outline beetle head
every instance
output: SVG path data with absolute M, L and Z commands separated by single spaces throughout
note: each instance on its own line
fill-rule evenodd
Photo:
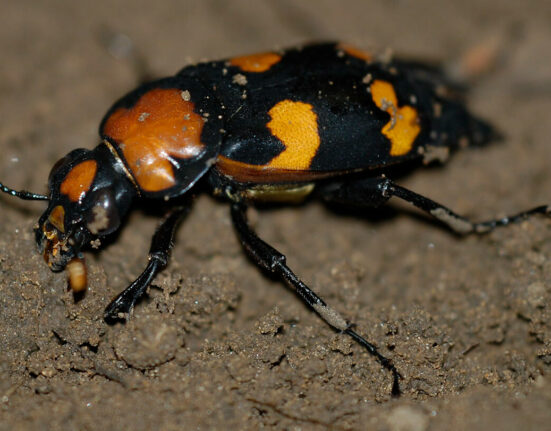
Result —
M 48 182 L 49 192 L 49 206 L 40 218 L 35 233 L 37 245 L 49 267 L 54 271 L 60 271 L 75 259 L 82 260 L 81 249 L 91 243 L 95 245 L 98 240 L 118 230 L 122 219 L 128 210 L 136 192 L 132 184 L 117 166 L 117 161 L 105 145 L 101 145 L 92 150 L 78 149 L 71 152 L 55 164 L 50 173 Z

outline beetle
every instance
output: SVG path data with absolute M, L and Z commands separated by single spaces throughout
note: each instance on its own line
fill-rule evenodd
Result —
M 393 374 L 392 394 L 398 396 L 400 375 L 392 362 L 356 331 L 346 319 L 309 288 L 286 264 L 286 256 L 259 238 L 247 221 L 247 208 L 258 201 L 297 202 L 311 195 L 342 204 L 353 204 L 371 208 L 379 207 L 393 196 L 417 206 L 459 234 L 483 233 L 536 214 L 550 214 L 549 206 L 541 206 L 510 217 L 474 223 L 432 200 L 396 184 L 389 176 L 392 167 L 430 163 L 435 158 L 445 159 L 450 151 L 468 145 L 482 145 L 498 137 L 491 125 L 467 112 L 460 87 L 449 80 L 438 67 L 417 62 L 379 57 L 343 43 L 322 43 L 187 66 L 176 75 L 143 84 L 116 102 L 106 114 L 99 128 L 101 143 L 93 149 L 75 149 L 55 164 L 48 178 L 48 195 L 14 190 L 0 183 L 0 190 L 22 199 L 48 201 L 48 206 L 35 228 L 36 244 L 52 271 L 68 270 L 70 285 L 75 292 L 86 289 L 86 271 L 82 251 L 116 232 L 135 202 L 166 202 L 172 206 L 152 238 L 148 263 L 143 273 L 106 307 L 105 320 L 125 319 L 157 274 L 167 266 L 176 228 L 189 206 L 181 197 L 202 185 L 213 194 L 229 201 L 232 221 L 241 243 L 255 263 L 292 287 L 303 301 L 333 328 L 352 337 Z

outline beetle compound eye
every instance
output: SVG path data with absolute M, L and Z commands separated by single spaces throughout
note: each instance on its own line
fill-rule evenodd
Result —
M 117 230 L 120 225 L 120 218 L 115 195 L 111 189 L 102 189 L 94 194 L 93 199 L 94 203 L 92 207 L 89 211 L 86 220 L 87 227 L 90 232 L 95 235 L 107 235 Z

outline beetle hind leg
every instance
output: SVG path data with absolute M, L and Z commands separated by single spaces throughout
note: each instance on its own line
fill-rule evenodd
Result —
M 358 179 L 331 184 L 322 189 L 321 193 L 325 200 L 369 207 L 378 207 L 394 196 L 411 204 L 435 218 L 457 234 L 461 235 L 472 234 L 485 234 L 498 227 L 520 222 L 537 214 L 551 216 L 551 205 L 538 206 L 511 216 L 479 222 L 474 222 L 467 218 L 460 215 L 443 205 L 424 196 L 396 184 L 392 180 L 382 177 L 375 177 L 356 180 Z
M 398 185 L 391 183 L 387 188 L 387 193 L 409 202 L 420 209 L 430 214 L 438 220 L 448 226 L 455 232 L 462 235 L 471 233 L 476 234 L 484 234 L 489 232 L 498 227 L 505 226 L 523 221 L 535 215 L 540 215 L 551 216 L 551 206 L 547 205 L 542 205 L 510 216 L 478 222 L 473 222 L 466 218 L 455 213 L 446 207 L 434 201 Z
M 107 307 L 104 313 L 104 319 L 109 322 L 113 322 L 125 318 L 132 310 L 137 301 L 145 294 L 147 289 L 157 274 L 167 266 L 176 231 L 179 224 L 190 208 L 186 207 L 178 207 L 170 211 L 157 229 L 153 237 L 148 257 L 149 261 L 145 269 L 137 279 L 114 299 L 111 302 Z
M 350 336 L 361 345 L 383 365 L 393 375 L 392 396 L 400 396 L 399 382 L 400 375 L 391 360 L 382 355 L 375 346 L 353 330 L 351 325 L 342 317 L 340 313 L 324 302 L 320 297 L 298 278 L 286 264 L 286 259 L 283 254 L 259 238 L 248 224 L 246 212 L 248 207 L 243 202 L 232 203 L 231 212 L 233 223 L 243 246 L 255 263 L 264 269 L 276 275 L 283 281 L 295 290 L 299 297 L 310 307 L 327 323 L 333 328 Z

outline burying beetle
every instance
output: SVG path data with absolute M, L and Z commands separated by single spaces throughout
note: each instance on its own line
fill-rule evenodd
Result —
M 148 265 L 140 276 L 111 302 L 104 312 L 107 321 L 126 317 L 160 270 L 166 267 L 177 225 L 187 209 L 178 199 L 201 181 L 214 194 L 230 201 L 232 222 L 244 247 L 256 263 L 293 287 L 300 298 L 333 328 L 351 336 L 393 374 L 392 395 L 399 395 L 399 374 L 392 362 L 380 353 L 374 345 L 358 334 L 341 314 L 329 306 L 288 268 L 285 256 L 258 237 L 247 221 L 246 208 L 255 201 L 296 202 L 314 193 L 329 201 L 377 208 L 395 195 L 428 213 L 459 234 L 483 233 L 536 214 L 550 214 L 549 206 L 541 206 L 510 217 L 475 224 L 438 203 L 398 185 L 384 175 L 391 166 L 430 161 L 436 156 L 466 145 L 483 145 L 496 136 L 492 128 L 466 111 L 458 91 L 437 67 L 398 59 L 380 59 L 346 44 L 326 43 L 187 66 L 176 75 L 144 84 L 115 103 L 100 124 L 101 143 L 93 150 L 76 149 L 55 164 L 48 178 L 48 195 L 13 190 L 1 184 L 0 190 L 22 199 L 49 201 L 35 231 L 38 247 L 52 271 L 68 270 L 70 287 L 76 292 L 86 289 L 86 270 L 82 250 L 120 229 L 122 220 L 137 200 L 177 202 L 153 235 Z

